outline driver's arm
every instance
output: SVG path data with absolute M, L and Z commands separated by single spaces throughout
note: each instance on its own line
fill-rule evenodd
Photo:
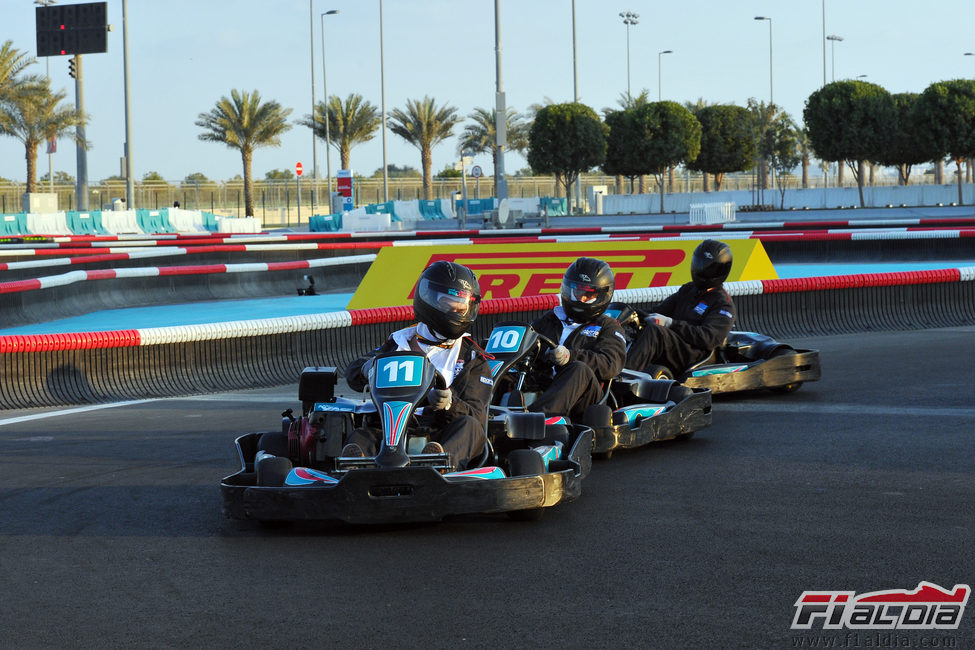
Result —
M 451 386 L 452 398 L 451 404 L 445 413 L 448 422 L 457 417 L 467 415 L 482 421 L 485 417 L 491 397 L 493 386 L 490 368 L 485 360 L 480 356 L 475 354 L 472 360 L 468 361 L 468 371 L 455 378 Z
M 570 349 L 570 361 L 580 360 L 591 368 L 599 379 L 605 381 L 618 375 L 623 369 L 626 356 L 626 339 L 621 327 L 615 319 L 605 316 L 601 318 L 599 334 L 594 345 L 586 348 L 580 348 Z
M 392 351 L 397 347 L 395 342 L 391 339 L 387 339 L 382 346 L 378 347 L 372 352 L 355 360 L 346 368 L 345 377 L 350 389 L 358 392 L 362 392 L 368 383 L 368 376 L 363 372 L 363 368 L 368 362 L 371 365 L 372 360 L 379 354 Z

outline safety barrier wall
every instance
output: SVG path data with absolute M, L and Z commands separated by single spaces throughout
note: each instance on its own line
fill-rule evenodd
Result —
M 382 341 L 390 331 L 411 323 L 412 308 L 400 307 L 222 324 L 92 333 L 27 336 L 0 336 L 0 408 L 23 408 L 193 394 L 294 383 L 303 367 L 314 365 L 344 366 Z M 739 309 L 738 329 L 759 331 L 780 338 L 817 335 L 975 325 L 975 267 L 937 271 L 729 283 L 727 287 Z M 482 339 L 497 320 L 528 321 L 556 304 L 556 295 L 485 301 L 474 332 Z M 656 303 L 674 288 L 619 290 L 616 298 L 644 308 Z

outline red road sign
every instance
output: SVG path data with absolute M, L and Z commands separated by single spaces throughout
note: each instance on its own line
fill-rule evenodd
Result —
M 302 175 L 303 167 L 301 162 L 297 162 L 295 166 L 295 169 L 296 175 L 300 177 Z

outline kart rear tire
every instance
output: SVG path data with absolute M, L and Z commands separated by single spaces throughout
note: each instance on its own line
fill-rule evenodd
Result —
M 282 432 L 265 432 L 260 437 L 258 444 L 258 451 L 262 451 L 275 456 L 288 457 L 288 438 L 286 434 Z
M 282 487 L 293 466 L 291 462 L 287 457 L 275 456 L 264 456 L 257 464 L 255 468 L 257 485 L 263 487 Z
M 540 454 L 530 449 L 516 449 L 509 453 L 508 459 L 509 476 L 513 477 L 522 476 L 536 476 L 546 473 L 544 461 Z M 509 511 L 508 515 L 512 520 L 521 521 L 534 521 L 540 519 L 544 511 L 542 507 L 529 509 Z
M 783 386 L 771 387 L 769 390 L 776 393 L 785 394 L 796 392 L 802 386 L 803 382 L 794 382 Z M 794 349 L 788 348 L 776 348 L 768 358 L 772 358 L 786 356 L 794 356 L 798 354 Z
M 656 364 L 652 364 L 643 371 L 647 374 L 650 375 L 652 379 L 675 379 L 673 372 L 668 368 L 662 365 Z

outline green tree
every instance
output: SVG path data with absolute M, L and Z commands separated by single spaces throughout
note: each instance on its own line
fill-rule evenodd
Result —
M 12 136 L 20 141 L 25 147 L 26 170 L 27 174 L 26 189 L 28 193 L 36 192 L 36 172 L 37 150 L 40 144 L 54 137 L 68 137 L 85 149 L 88 144 L 78 136 L 76 127 L 85 123 L 86 118 L 72 107 L 61 105 L 67 94 L 63 91 L 52 92 L 47 78 L 9 85 L 5 97 L 0 103 L 0 134 Z
M 422 174 L 416 169 L 406 165 L 400 166 L 393 164 L 387 164 L 387 177 L 392 178 L 422 178 Z M 374 178 L 381 178 L 383 174 L 383 168 L 381 167 L 376 169 L 372 176 Z
M 250 93 L 233 89 L 230 98 L 222 97 L 208 113 L 200 113 L 195 124 L 205 130 L 198 136 L 200 140 L 221 143 L 240 152 L 242 158 L 246 216 L 254 216 L 252 190 L 252 162 L 255 149 L 268 146 L 280 146 L 280 135 L 292 128 L 286 120 L 292 109 L 285 109 L 276 101 L 261 102 L 260 94 L 256 90 Z
M 436 176 L 437 179 L 443 179 L 462 178 L 463 174 L 461 170 L 455 169 L 449 165 L 445 165 L 444 169 L 439 172 Z
M 876 162 L 882 165 L 895 167 L 898 172 L 898 182 L 902 185 L 908 185 L 913 165 L 930 161 L 940 157 L 941 153 L 926 133 L 919 119 L 921 114 L 918 108 L 920 95 L 913 93 L 898 93 L 891 96 L 894 112 L 894 118 L 888 129 L 884 145 Z
M 142 180 L 145 182 L 166 182 L 162 175 L 155 171 L 149 171 L 144 174 Z
M 62 171 L 54 171 L 54 181 L 59 184 L 74 184 L 75 178 L 69 173 Z M 50 177 L 49 172 L 40 177 L 39 180 L 42 184 L 48 181 Z
M 201 172 L 195 172 L 190 174 L 185 177 L 183 183 L 186 184 L 209 183 L 210 182 L 207 176 Z
M 686 165 L 690 169 L 714 176 L 716 191 L 720 191 L 724 173 L 743 171 L 750 168 L 754 162 L 756 144 L 752 130 L 752 116 L 748 109 L 733 105 L 707 105 L 693 113 L 701 125 L 701 148 L 698 157 Z
M 475 108 L 473 113 L 468 116 L 474 122 L 465 126 L 460 138 L 458 152 L 491 153 L 493 166 L 497 170 L 498 158 L 498 150 L 496 146 L 496 127 L 497 109 Z M 522 152 L 528 148 L 528 124 L 513 108 L 507 108 L 505 117 L 506 149 Z M 496 172 L 493 178 L 494 196 L 498 194 L 498 178 Z
M 432 148 L 444 140 L 452 136 L 454 127 L 460 120 L 455 107 L 445 105 L 437 108 L 434 98 L 425 97 L 421 100 L 407 100 L 405 109 L 394 109 L 390 115 L 391 122 L 389 126 L 390 130 L 420 150 L 424 200 L 430 200 L 432 192 Z
M 604 118 L 605 124 L 608 129 L 606 155 L 601 167 L 605 173 L 615 176 L 628 178 L 630 182 L 630 193 L 633 191 L 634 179 L 644 173 L 644 168 L 638 161 L 637 143 L 634 133 L 633 106 L 619 110 L 608 110 L 604 112 Z
M 662 214 L 664 208 L 664 173 L 668 168 L 683 163 L 692 163 L 698 156 L 701 149 L 701 125 L 691 112 L 682 105 L 672 101 L 663 101 L 633 108 L 633 135 L 637 148 L 637 159 L 647 174 L 653 174 L 657 181 L 660 197 L 660 209 Z
M 593 109 L 580 103 L 564 103 L 545 106 L 538 111 L 529 132 L 529 147 L 527 159 L 530 166 L 538 172 L 555 174 L 557 187 L 560 183 L 569 197 L 568 189 L 579 174 L 602 164 L 605 159 L 607 147 L 607 129 Z
M 351 149 L 355 146 L 373 139 L 380 126 L 382 119 L 380 110 L 357 93 L 348 94 L 344 102 L 336 95 L 330 96 L 328 102 L 328 132 L 330 143 L 340 154 L 340 169 L 350 169 Z M 316 136 L 325 141 L 325 102 L 317 102 L 314 108 L 314 120 L 308 114 L 298 123 L 313 129 Z
M 295 178 L 293 172 L 289 169 L 274 169 L 265 173 L 265 180 L 291 180 Z
M 857 182 L 861 208 L 865 205 L 863 197 L 863 182 L 864 161 L 877 161 L 882 155 L 890 126 L 895 119 L 893 100 L 887 90 L 877 85 L 859 80 L 845 80 L 830 83 L 813 92 L 807 99 L 803 115 L 811 144 L 821 159 L 829 161 L 846 160 Z
M 40 81 L 38 77 L 33 76 L 27 77 L 19 77 L 26 69 L 35 62 L 33 58 L 13 47 L 11 40 L 6 40 L 0 48 L 0 102 L 17 86 L 26 83 L 35 83 Z
M 800 130 L 791 118 L 776 121 L 769 130 L 767 137 L 771 145 L 768 154 L 768 159 L 772 168 L 780 179 L 791 175 L 792 171 L 802 163 L 803 157 L 802 149 L 800 145 Z M 780 194 L 780 208 L 784 208 L 784 199 L 786 191 L 785 183 L 779 182 L 778 187 Z
M 963 204 L 962 183 L 963 177 L 961 167 L 962 162 L 975 156 L 975 81 L 964 79 L 957 79 L 932 83 L 921 94 L 917 106 L 919 130 L 937 154 L 936 159 L 942 159 L 946 156 L 955 161 L 957 170 L 958 203 Z

